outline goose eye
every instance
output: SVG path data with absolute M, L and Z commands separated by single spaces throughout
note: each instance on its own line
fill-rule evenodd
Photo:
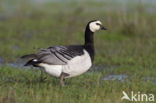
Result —
M 96 23 L 96 25 L 101 25 L 98 23 Z

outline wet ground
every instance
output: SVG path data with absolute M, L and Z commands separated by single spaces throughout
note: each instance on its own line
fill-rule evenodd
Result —
M 103 76 L 102 80 L 107 81 L 114 81 L 116 80 L 120 82 L 123 82 L 128 79 L 132 79 L 130 78 L 132 77 L 126 74 L 108 74 L 107 76 Z M 116 65 L 112 66 L 102 65 L 93 65 L 92 67 L 88 72 L 90 75 L 94 72 L 105 72 L 103 71 L 107 70 L 111 72 L 119 66 Z M 30 66 L 25 67 L 24 65 L 24 61 L 22 60 L 17 60 L 16 63 L 4 63 L 3 57 L 2 59 L 0 56 L 0 66 L 9 66 L 13 68 L 14 69 L 22 68 L 25 69 L 29 69 L 32 67 Z M 143 80 L 145 82 L 152 81 L 153 84 L 156 84 L 156 77 L 144 77 Z M 10 78 L 9 77 L 7 81 L 14 81 Z M 2 79 L 1 77 L 3 76 L 0 76 L 1 81 Z M 33 68 L 36 69 L 40 69 L 38 68 Z

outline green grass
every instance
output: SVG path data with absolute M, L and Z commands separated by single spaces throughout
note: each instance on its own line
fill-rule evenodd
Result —
M 118 80 L 110 81 L 102 81 L 102 73 L 96 73 L 96 72 L 91 75 L 87 73 L 78 77 L 73 78 L 69 79 L 66 80 L 66 86 L 62 87 L 62 88 L 58 86 L 59 82 L 57 79 L 45 74 L 44 77 L 46 76 L 45 80 L 41 82 L 40 79 L 40 71 L 35 69 L 21 69 L 23 68 L 14 69 L 11 67 L 6 66 L 1 68 L 0 69 L 1 71 L 0 76 L 1 74 L 0 91 L 1 89 L 0 96 L 0 102 L 2 103 L 6 102 L 8 103 L 12 103 L 14 100 L 14 103 L 35 103 L 33 102 L 43 103 L 41 102 L 49 103 L 53 102 L 58 103 L 62 102 L 65 103 L 83 103 L 81 102 L 90 103 L 94 103 L 96 102 L 101 103 L 105 102 L 110 103 L 119 103 L 121 102 L 122 92 L 123 90 L 129 93 L 131 91 L 139 91 L 142 93 L 151 93 L 155 94 L 156 93 L 156 89 L 155 88 L 156 84 L 152 85 L 152 81 L 140 81 L 141 78 L 135 75 L 135 72 L 132 79 L 128 79 L 124 82 L 119 82 Z
M 106 65 L 107 68 L 102 67 L 103 70 L 89 74 L 88 72 L 83 75 L 73 78 L 67 79 L 66 81 L 67 85 L 61 88 L 59 86 L 59 80 L 44 73 L 44 76 L 48 78 L 44 81 L 40 81 L 40 71 L 33 68 L 29 69 L 23 69 L 23 67 L 14 68 L 8 65 L 0 65 L 0 103 L 76 103 L 120 103 L 123 90 L 129 93 L 132 91 L 136 92 L 140 91 L 142 93 L 152 93 L 156 96 L 155 80 L 151 79 L 145 80 L 147 78 L 156 78 L 156 35 L 156 25 L 155 21 L 156 15 L 155 13 L 148 12 L 148 8 L 154 8 L 153 4 L 144 5 L 140 4 L 126 4 L 126 7 L 120 4 L 116 4 L 108 1 L 103 3 L 95 2 L 69 2 L 65 4 L 61 3 L 50 3 L 37 7 L 32 5 L 25 1 L 25 5 L 17 5 L 20 6 L 12 10 L 12 14 L 8 13 L 5 7 L 1 6 L 6 1 L 0 1 L 0 10 L 3 13 L 0 16 L 0 57 L 3 58 L 3 62 L 7 64 L 12 63 L 19 63 L 19 59 L 22 55 L 34 52 L 38 50 L 38 48 L 45 48 L 54 45 L 66 45 L 84 43 L 84 30 L 87 22 L 93 19 L 100 19 L 108 30 L 106 31 L 100 31 L 95 34 L 95 42 L 96 54 L 94 64 L 99 65 Z M 116 80 L 101 80 L 105 77 L 111 75 L 128 75 L 129 77 L 123 82 Z M 125 100 L 123 103 L 130 103 Z M 93 72 L 96 68 L 92 68 Z

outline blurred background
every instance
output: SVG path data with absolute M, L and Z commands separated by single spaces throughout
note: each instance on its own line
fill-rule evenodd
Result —
M 132 91 L 143 93 L 152 93 L 156 95 L 156 88 L 155 90 L 156 82 L 156 0 L 0 0 L 0 92 L 0 102 L 3 103 L 7 102 L 8 103 L 53 103 L 51 102 L 60 103 L 103 103 L 104 101 L 107 103 L 121 103 L 122 91 L 124 90 L 129 93 Z M 94 64 L 90 71 L 78 77 L 67 80 L 67 86 L 61 89 L 58 86 L 58 80 L 46 74 L 43 75 L 48 78 L 43 82 L 40 81 L 40 71 L 30 67 L 24 69 L 23 65 L 24 61 L 19 58 L 24 55 L 35 52 L 41 48 L 46 48 L 55 45 L 60 45 L 83 44 L 84 40 L 84 33 L 86 25 L 89 21 L 95 19 L 99 19 L 108 30 L 106 31 L 100 31 L 95 34 L 95 52 L 96 54 Z
M 140 55 L 144 54 L 150 56 L 155 49 L 154 43 L 156 43 L 156 37 L 155 39 L 156 29 L 155 31 L 156 23 L 156 4 L 155 0 L 65 0 L 4 0 L 0 0 L 0 55 L 1 61 L 6 62 L 15 62 L 22 55 L 35 51 L 39 48 L 43 48 L 54 45 L 58 45 L 79 44 L 84 42 L 84 33 L 85 27 L 88 22 L 93 19 L 98 19 L 102 21 L 104 26 L 109 29 L 105 32 L 99 32 L 95 37 L 96 54 L 97 54 L 96 62 L 99 63 L 113 62 L 116 56 L 123 56 L 128 57 L 136 55 Z
M 96 50 L 95 65 L 100 65 L 102 70 L 106 66 L 118 68 L 111 72 L 117 72 L 129 74 L 133 74 L 134 71 L 149 71 L 148 75 L 152 74 L 156 66 L 156 45 L 156 19 L 156 2 L 153 0 L 102 0 L 41 0 L 1 0 L 0 3 L 0 65 L 10 65 L 16 67 L 23 65 L 23 61 L 19 58 L 23 55 L 31 53 L 36 51 L 40 48 L 46 48 L 50 46 L 57 45 L 83 44 L 84 40 L 84 32 L 86 24 L 91 20 L 96 19 L 101 20 L 103 24 L 108 30 L 106 31 L 100 31 L 95 34 L 95 44 Z M 147 66 L 148 70 L 147 69 L 143 66 Z

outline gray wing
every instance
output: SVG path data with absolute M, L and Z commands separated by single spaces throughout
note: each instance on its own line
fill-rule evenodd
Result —
M 63 65 L 67 64 L 68 60 L 69 61 L 76 56 L 79 56 L 84 54 L 83 50 L 83 46 L 53 46 L 55 47 L 50 47 L 46 49 L 42 49 L 38 52 L 35 54 L 35 58 L 33 58 L 38 60 L 36 61 L 39 61 L 41 63 L 45 63 L 55 65 Z

